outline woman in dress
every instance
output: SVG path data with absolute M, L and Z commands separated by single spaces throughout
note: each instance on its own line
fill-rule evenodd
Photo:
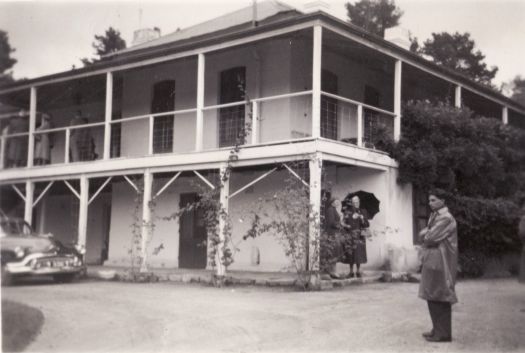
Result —
M 350 271 L 347 278 L 354 278 L 354 273 L 353 268 L 356 267 L 355 275 L 358 277 L 362 277 L 360 270 L 360 265 L 367 262 L 366 243 L 366 239 L 362 234 L 362 230 L 369 227 L 367 210 L 360 208 L 360 200 L 358 196 L 354 196 L 351 200 L 352 204 L 344 210 L 344 220 L 345 228 L 347 231 L 344 249 L 344 262 L 350 265 Z

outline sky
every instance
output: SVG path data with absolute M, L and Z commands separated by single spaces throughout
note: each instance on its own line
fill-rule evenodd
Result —
M 252 0 L 234 0 L 222 1 L 200 0 L 142 1 L 93 0 L 47 1 L 40 0 L 10 1 L 0 0 L 0 29 L 8 32 L 10 45 L 17 50 L 11 55 L 19 61 L 13 68 L 14 78 L 31 78 L 68 70 L 74 66 L 81 67 L 80 58 L 93 56 L 92 44 L 95 34 L 103 34 L 110 25 L 118 29 L 129 46 L 135 29 L 158 26 L 164 34 L 193 25 L 252 4 Z M 490 66 L 499 66 L 499 71 L 494 81 L 497 85 L 510 81 L 517 75 L 525 76 L 525 0 L 395 0 L 396 5 L 404 11 L 400 25 L 408 30 L 422 42 L 431 37 L 432 32 L 470 32 L 479 50 L 486 55 L 485 62 Z M 346 21 L 345 0 L 324 0 L 330 6 L 326 11 Z M 280 0 L 301 10 L 310 0 Z

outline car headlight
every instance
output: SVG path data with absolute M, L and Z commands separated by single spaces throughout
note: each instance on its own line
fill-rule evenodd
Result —
M 15 248 L 14 251 L 17 258 L 21 258 L 25 256 L 25 249 L 19 246 Z

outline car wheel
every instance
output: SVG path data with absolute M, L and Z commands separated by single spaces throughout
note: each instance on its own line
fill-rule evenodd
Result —
M 5 287 L 6 286 L 10 286 L 12 283 L 12 278 L 11 274 L 8 273 L 5 268 L 5 265 L 2 264 L 1 269 L 1 286 Z
M 76 274 L 57 274 L 59 275 L 54 275 L 53 277 L 56 283 L 68 283 L 72 282 L 75 277 Z

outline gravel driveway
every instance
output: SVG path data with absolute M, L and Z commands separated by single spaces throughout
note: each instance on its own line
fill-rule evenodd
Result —
M 42 332 L 29 347 L 28 351 L 49 352 L 75 352 L 90 351 L 113 352 L 275 352 L 338 352 L 342 351 L 407 352 L 457 352 L 508 351 L 525 352 L 525 287 L 510 279 L 460 282 L 457 287 L 460 303 L 453 307 L 453 326 L 454 342 L 428 344 L 420 335 L 431 326 L 425 302 L 417 298 L 417 284 L 408 283 L 376 284 L 354 286 L 332 291 L 306 293 L 280 289 L 255 287 L 215 288 L 196 285 L 166 283 L 144 284 L 86 281 L 63 285 L 48 283 L 25 283 L 2 289 L 2 297 L 40 308 L 46 317 Z

